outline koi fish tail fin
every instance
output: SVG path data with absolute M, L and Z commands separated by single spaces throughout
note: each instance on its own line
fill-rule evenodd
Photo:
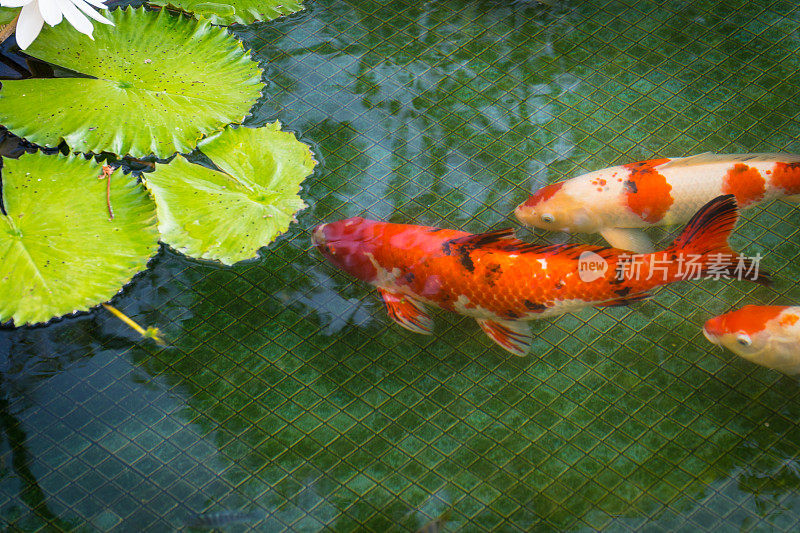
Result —
M 734 195 L 722 195 L 708 202 L 695 214 L 666 252 L 675 256 L 678 264 L 677 279 L 696 279 L 700 277 L 744 279 L 767 285 L 771 282 L 769 273 L 759 270 L 758 258 L 746 257 L 734 251 L 730 246 L 728 240 L 738 219 L 738 207 Z

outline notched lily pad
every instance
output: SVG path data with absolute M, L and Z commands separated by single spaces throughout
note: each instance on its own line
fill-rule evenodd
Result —
M 141 157 L 152 153 L 164 159 L 177 151 L 190 152 L 201 137 L 221 129 L 229 123 L 241 121 L 258 98 L 262 87 L 261 72 L 237 39 L 206 21 L 139 9 L 120 9 L 102 13 L 117 25 L 95 24 L 93 46 L 87 46 L 85 37 L 66 24 L 46 28 L 26 52 L 40 59 L 96 78 L 65 78 L 12 80 L 4 81 L 0 96 L 0 122 L 14 133 L 40 145 L 56 146 L 63 138 L 73 151 L 98 153 L 104 151 Z
M 192 257 L 216 260 L 228 265 L 256 256 L 258 249 L 270 243 L 281 233 L 286 231 L 296 212 L 306 206 L 298 194 L 302 180 L 310 174 L 316 163 L 309 147 L 296 139 L 294 134 L 280 131 L 280 122 L 260 128 L 230 128 L 200 143 L 199 149 L 223 171 L 214 170 L 177 158 L 167 165 L 157 165 L 156 171 L 147 175 L 145 185 L 155 197 L 162 240 L 176 249 Z
M 248 24 L 258 21 L 270 20 L 297 12 L 303 9 L 302 1 L 293 0 L 284 1 L 278 0 L 236 0 L 220 1 L 198 0 L 156 0 L 148 3 L 154 5 L 171 7 L 196 14 L 216 24 L 227 25 L 235 23 Z
M 0 215 L 0 323 L 12 319 L 17 326 L 45 321 L 71 312 L 85 310 L 109 299 L 139 271 L 144 269 L 148 260 L 157 250 L 158 240 L 154 204 L 142 187 L 130 176 L 118 171 L 111 176 L 111 201 L 115 214 L 114 220 L 109 220 L 105 179 L 98 180 L 102 166 L 77 155 L 63 155 L 25 154 L 19 160 L 4 158 L 2 172 L 3 202 L 7 215 Z

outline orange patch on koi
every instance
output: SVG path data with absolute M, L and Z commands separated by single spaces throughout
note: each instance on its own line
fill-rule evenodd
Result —
M 674 201 L 670 193 L 672 188 L 665 177 L 653 168 L 671 160 L 667 158 L 662 158 L 623 165 L 631 172 L 628 178 L 624 183 L 626 205 L 643 220 L 650 223 L 655 223 L 663 219 Z
M 783 163 L 779 162 L 775 164 L 774 173 L 771 177 L 770 183 L 775 186 L 781 189 L 787 194 L 794 195 L 800 193 L 800 164 L 796 163 Z
M 738 163 L 728 171 L 723 181 L 723 194 L 734 194 L 739 205 L 743 207 L 762 200 L 765 193 L 765 180 L 757 169 L 742 163 Z
M 767 322 L 775 318 L 786 309 L 786 306 L 759 306 L 749 305 L 744 307 L 739 311 L 726 314 L 710 319 L 706 324 L 706 329 L 711 333 L 715 335 L 720 335 L 726 332 L 743 332 L 750 335 L 762 330 Z
M 800 318 L 796 315 L 790 314 L 785 316 L 780 320 L 779 324 L 782 326 L 789 326 L 794 325 Z
M 525 206 L 534 207 L 540 203 L 548 200 L 560 190 L 564 182 L 560 182 L 552 184 L 543 187 L 538 190 L 527 199 L 522 205 Z

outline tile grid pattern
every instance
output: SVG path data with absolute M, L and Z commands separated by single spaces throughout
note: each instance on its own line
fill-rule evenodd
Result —
M 110 507 L 123 530 L 177 528 L 188 512 L 256 507 L 269 513 L 257 527 L 308 530 L 414 529 L 445 514 L 449 527 L 476 530 L 541 527 L 681 530 L 751 524 L 784 529 L 797 528 L 796 505 L 799 396 L 795 382 L 707 348 L 698 330 L 704 319 L 735 304 L 797 298 L 797 215 L 794 207 L 778 203 L 748 213 L 735 242 L 749 253 L 761 251 L 781 282 L 767 291 L 729 282 L 670 286 L 637 309 L 590 311 L 538 323 L 537 353 L 526 359 L 511 359 L 486 340 L 471 321 L 437 312 L 435 337 L 414 336 L 387 322 L 373 292 L 326 267 L 309 249 L 306 229 L 318 221 L 356 214 L 481 230 L 501 225 L 529 187 L 616 163 L 677 152 L 797 150 L 796 80 L 783 62 L 776 73 L 762 67 L 777 54 L 797 54 L 798 8 L 778 2 L 763 8 L 728 2 L 704 10 L 690 5 L 671 14 L 655 3 L 609 1 L 551 13 L 545 8 L 513 3 L 496 26 L 478 4 L 432 9 L 423 25 L 417 8 L 377 3 L 309 6 L 312 11 L 244 38 L 260 60 L 269 60 L 270 89 L 256 120 L 275 114 L 314 145 L 324 162 L 307 186 L 311 206 L 294 229 L 255 261 L 222 270 L 163 253 L 120 299 L 118 306 L 135 318 L 164 328 L 172 344 L 165 351 L 144 342 L 125 350 L 134 337 L 119 326 L 88 318 L 55 327 L 75 349 L 62 351 L 63 366 L 80 365 L 83 344 L 100 345 L 115 358 L 94 354 L 95 369 L 56 383 L 58 367 L 45 369 L 42 383 L 24 384 L 8 412 L 29 415 L 24 426 L 38 450 L 31 468 L 46 493 L 48 506 L 25 514 L 22 507 L 35 499 L 35 489 L 0 483 L 0 510 L 21 530 L 74 529 L 97 520 Z M 17 334 L 17 357 L 48 351 L 48 333 L 33 329 Z M 149 381 L 156 375 L 145 418 L 136 414 L 137 380 Z M 494 54 L 488 44 L 512 41 L 522 28 L 533 36 Z M 3 446 L 5 469 L 25 446 Z M 57 429 L 33 424 L 38 419 L 63 421 Z M 437 90 L 413 82 L 417 77 L 440 84 Z M 726 126 L 733 109 L 738 115 L 736 131 Z M 342 57 L 339 71 L 321 61 Z M 514 67 L 531 48 L 535 60 Z M 685 53 L 667 53 L 676 41 Z M 114 358 L 131 360 L 124 369 Z

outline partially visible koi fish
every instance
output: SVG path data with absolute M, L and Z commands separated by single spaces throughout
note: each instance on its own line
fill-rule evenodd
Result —
M 754 363 L 788 374 L 800 374 L 800 306 L 764 306 L 748 305 L 737 310 L 712 318 L 706 322 L 703 332 L 707 339 L 713 343 L 724 346 L 740 356 Z
M 522 224 L 552 231 L 599 233 L 614 247 L 640 252 L 649 252 L 653 247 L 646 235 L 637 228 L 685 222 L 703 205 L 719 195 L 734 194 L 741 209 L 780 198 L 795 202 L 800 201 L 800 154 L 719 154 L 705 153 L 689 157 L 656 159 L 617 166 L 584 174 L 571 179 L 542 187 L 517 208 L 515 214 Z
M 643 272 L 652 272 L 659 265 L 660 275 L 621 275 L 632 259 L 626 251 L 607 247 L 569 244 L 535 245 L 517 240 L 509 229 L 477 234 L 438 228 L 380 222 L 357 217 L 317 226 L 313 231 L 312 242 L 332 264 L 359 279 L 376 286 L 392 319 L 405 328 L 418 333 L 431 334 L 432 322 L 423 305 L 428 304 L 474 318 L 492 340 L 515 355 L 523 355 L 529 351 L 532 340 L 526 321 L 558 315 L 590 306 L 612 306 L 625 305 L 647 298 L 651 289 L 669 283 L 691 278 L 680 259 L 685 255 L 697 257 L 701 273 L 709 273 L 712 265 L 729 273 L 738 262 L 726 241 L 738 217 L 735 199 L 730 195 L 717 198 L 701 209 L 669 248 L 660 253 L 638 256 Z M 587 276 L 578 271 L 587 259 L 601 266 Z M 765 282 L 768 276 L 760 272 L 756 281 Z

